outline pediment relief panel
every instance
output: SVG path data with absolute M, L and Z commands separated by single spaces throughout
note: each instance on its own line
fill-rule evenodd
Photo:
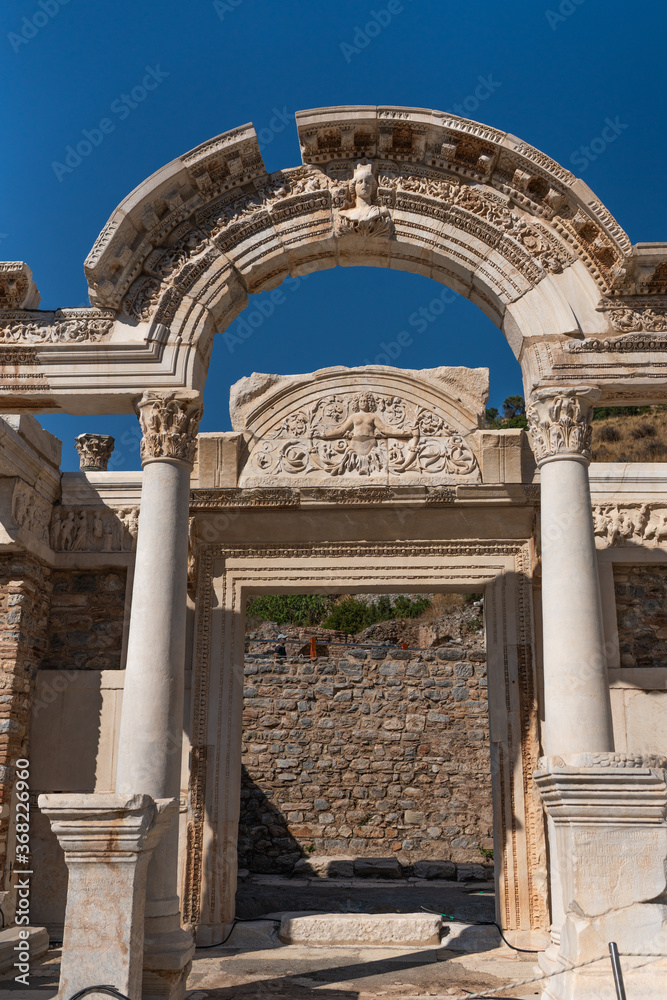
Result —
M 329 369 L 306 376 L 277 377 L 255 375 L 236 384 L 232 391 L 232 417 L 235 430 L 242 431 L 246 442 L 240 468 L 239 485 L 244 487 L 313 485 L 358 486 L 467 483 L 481 481 L 474 432 L 482 423 L 488 385 L 486 369 L 435 369 L 423 374 L 375 366 L 361 369 Z M 457 381 L 462 392 L 456 393 Z

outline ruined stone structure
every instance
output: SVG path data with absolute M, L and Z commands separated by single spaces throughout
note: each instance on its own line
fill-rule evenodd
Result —
M 485 850 L 492 850 L 492 805 L 486 664 L 486 651 L 471 643 L 465 647 L 452 645 L 430 651 L 351 648 L 312 662 L 290 657 L 285 663 L 261 656 L 247 660 L 244 671 L 243 768 L 238 848 L 239 866 L 253 872 L 292 873 L 300 860 L 323 855 L 356 858 L 395 857 L 407 870 L 428 859 L 482 864 Z
M 628 993 L 664 997 L 667 829 L 663 630 L 657 603 L 664 589 L 667 500 L 663 465 L 589 465 L 593 406 L 666 401 L 667 249 L 662 243 L 634 245 L 587 186 L 544 154 L 512 135 L 441 112 L 389 107 L 351 107 L 298 113 L 303 164 L 267 175 L 251 125 L 218 136 L 158 171 L 125 200 L 106 225 L 85 263 L 92 307 L 43 312 L 27 265 L 0 264 L 0 474 L 3 544 L 0 760 L 2 788 L 3 909 L 15 905 L 9 863 L 52 872 L 48 890 L 33 890 L 34 919 L 66 925 L 61 985 L 63 997 L 104 977 L 132 997 L 183 997 L 194 944 L 222 941 L 233 918 L 242 746 L 244 609 L 248 597 L 263 592 L 484 592 L 498 921 L 517 945 L 539 947 L 550 1000 L 612 998 L 614 985 L 599 963 L 611 938 L 627 958 Z M 332 368 L 304 376 L 252 375 L 232 388 L 233 432 L 197 435 L 211 344 L 257 293 L 293 277 L 340 264 L 389 266 L 423 274 L 469 297 L 502 329 L 523 370 L 531 449 L 520 431 L 485 431 L 486 372 L 437 367 L 424 371 Z M 111 442 L 80 437 L 81 473 L 60 475 L 58 443 L 26 414 L 134 412 L 140 417 L 143 473 L 104 472 Z M 23 795 L 14 768 L 27 754 L 31 762 L 31 856 L 15 819 Z M 70 870 L 64 919 L 64 864 Z

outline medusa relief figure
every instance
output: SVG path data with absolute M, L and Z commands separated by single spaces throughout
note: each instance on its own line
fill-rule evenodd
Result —
M 446 424 L 443 418 L 427 408 L 410 403 L 400 397 L 366 391 L 355 394 L 339 394 L 322 397 L 310 410 L 303 407 L 283 418 L 279 430 L 257 444 L 250 465 L 263 474 L 292 478 L 298 475 L 320 478 L 324 475 L 337 477 L 408 478 L 443 474 L 448 478 L 468 477 L 479 474 L 476 458 L 462 435 Z

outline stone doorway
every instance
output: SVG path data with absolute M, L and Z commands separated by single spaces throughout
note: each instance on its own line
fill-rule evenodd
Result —
M 245 606 L 248 595 L 276 592 L 431 592 L 437 590 L 484 592 L 490 698 L 491 766 L 493 788 L 497 918 L 505 930 L 520 932 L 522 941 L 548 929 L 546 862 L 541 807 L 530 781 L 539 756 L 537 698 L 532 615 L 532 548 L 530 543 L 492 542 L 361 542 L 278 545 L 268 543 L 229 547 L 223 543 L 199 546 L 191 707 L 191 769 L 185 857 L 182 862 L 185 918 L 196 928 L 199 943 L 210 943 L 234 917 L 241 778 Z

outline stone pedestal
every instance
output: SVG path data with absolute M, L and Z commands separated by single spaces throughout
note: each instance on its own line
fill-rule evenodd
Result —
M 541 759 L 535 779 L 556 833 L 556 863 L 562 892 L 561 904 L 565 916 L 560 932 L 560 945 L 554 963 L 539 961 L 547 972 L 599 958 L 603 960 L 576 971 L 552 976 L 543 994 L 543 1000 L 615 1000 L 616 995 L 608 952 L 609 941 L 617 942 L 628 997 L 667 998 L 667 769 L 666 758 L 600 753 L 550 756 Z
M 64 1000 L 83 988 L 99 985 L 112 985 L 132 1000 L 141 1000 L 146 882 L 148 866 L 153 849 L 177 812 L 177 799 L 154 801 L 147 795 L 128 796 L 104 794 L 47 794 L 39 797 L 39 807 L 48 818 L 64 852 L 68 871 L 68 889 L 59 992 L 58 996 Z M 103 994 L 90 994 L 94 998 L 102 998 Z
M 182 754 L 190 475 L 201 408 L 199 400 L 180 395 L 146 392 L 137 405 L 143 435 L 141 453 L 144 466 L 123 705 L 121 720 L 116 788 L 119 793 L 146 793 L 154 797 L 179 797 Z M 147 882 L 143 1000 L 168 997 L 172 1000 L 182 1000 L 195 946 L 191 935 L 181 928 L 179 899 L 177 893 L 178 851 L 178 818 L 175 814 L 151 860 Z

